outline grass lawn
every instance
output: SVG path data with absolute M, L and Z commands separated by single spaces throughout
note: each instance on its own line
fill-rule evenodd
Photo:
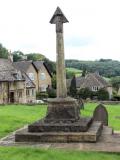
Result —
M 0 160 L 89 160 L 87 159 L 92 160 L 119 160 L 120 158 L 120 154 L 104 153 L 92 152 L 74 151 L 66 151 L 60 150 L 46 149 L 48 150 L 42 149 L 23 147 L 0 147 Z
M 44 105 L 26 106 L 28 105 L 11 105 L 1 106 L 0 104 L 0 138 L 3 137 L 9 133 L 19 128 L 20 128 L 26 124 L 36 121 L 36 120 L 41 118 L 45 115 L 46 111 L 46 106 Z

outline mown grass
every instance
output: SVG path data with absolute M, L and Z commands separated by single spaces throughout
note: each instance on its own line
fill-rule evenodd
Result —
M 89 160 L 103 160 L 101 159 L 108 160 L 119 160 L 120 158 L 120 154 L 106 153 L 91 152 L 75 151 L 68 151 L 70 150 L 62 151 L 64 150 L 43 149 L 23 147 L 0 147 L 0 160 Z
M 5 136 L 9 133 L 19 128 L 20 128 L 26 124 L 31 123 L 37 120 L 38 119 L 43 118 L 41 117 L 45 116 L 46 110 L 46 106 L 44 105 L 37 105 L 33 106 L 23 105 L 9 105 L 1 106 L 0 104 L 0 137 L 4 137 Z

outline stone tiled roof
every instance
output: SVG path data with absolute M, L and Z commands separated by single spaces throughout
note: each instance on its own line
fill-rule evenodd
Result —
M 42 61 L 34 61 L 33 64 L 39 72 L 40 68 L 41 70 L 44 64 L 44 62 Z
M 15 67 L 20 70 L 26 72 L 29 67 L 32 63 L 32 61 L 18 61 L 20 62 L 15 62 L 13 63 L 14 67 Z
M 94 86 L 100 86 L 98 87 L 103 88 L 109 86 L 109 83 L 105 81 L 103 77 L 96 73 L 90 73 L 88 74 L 84 77 L 76 77 L 76 87 L 79 88 L 92 88 Z M 70 87 L 71 84 L 71 80 L 67 80 L 67 87 L 69 85 Z
M 51 77 L 52 77 L 52 76 L 47 66 L 44 61 L 34 61 L 33 64 L 36 68 L 38 71 L 42 69 L 43 65 L 45 67 Z
M 87 74 L 84 78 L 83 83 L 81 83 L 80 88 L 92 88 L 94 86 L 99 86 L 100 88 L 107 87 L 109 85 L 103 78 L 103 77 L 96 73 L 91 73 Z
M 22 76 L 21 72 L 16 69 L 13 65 L 11 61 L 7 59 L 4 59 L 0 58 L 0 81 L 13 81 L 24 80 L 24 78 Z

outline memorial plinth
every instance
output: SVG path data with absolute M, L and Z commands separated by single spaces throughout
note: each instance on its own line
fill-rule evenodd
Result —
M 68 21 L 64 15 L 59 7 L 58 6 L 53 16 L 50 21 L 51 24 L 56 24 L 56 58 L 57 88 L 57 98 L 52 99 L 48 99 L 48 104 L 47 113 L 45 118 L 34 123 L 28 126 L 28 130 L 23 130 L 19 132 L 16 133 L 15 138 L 16 142 L 96 142 L 101 133 L 102 127 L 102 123 L 93 122 L 92 118 L 86 117 L 81 117 L 80 114 L 80 109 L 78 104 L 76 100 L 67 96 L 66 79 L 65 65 L 64 54 L 64 49 L 63 28 L 63 23 L 69 22 Z

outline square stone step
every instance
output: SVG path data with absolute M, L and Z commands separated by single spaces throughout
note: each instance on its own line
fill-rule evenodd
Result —
M 44 120 L 40 120 L 30 125 L 28 125 L 28 132 L 86 132 L 90 126 L 92 122 L 92 118 L 90 117 L 81 117 L 80 119 L 74 122 L 73 120 L 73 122 L 69 120 L 64 120 L 62 119 L 61 121 L 57 122 L 57 120 L 52 121 L 54 122 L 49 122 L 49 123 Z
M 47 143 L 62 143 L 79 142 L 96 142 L 101 134 L 103 126 L 101 122 L 93 122 L 87 132 L 28 132 L 27 128 L 20 131 L 16 132 L 15 137 L 15 141 L 18 142 L 30 142 Z

